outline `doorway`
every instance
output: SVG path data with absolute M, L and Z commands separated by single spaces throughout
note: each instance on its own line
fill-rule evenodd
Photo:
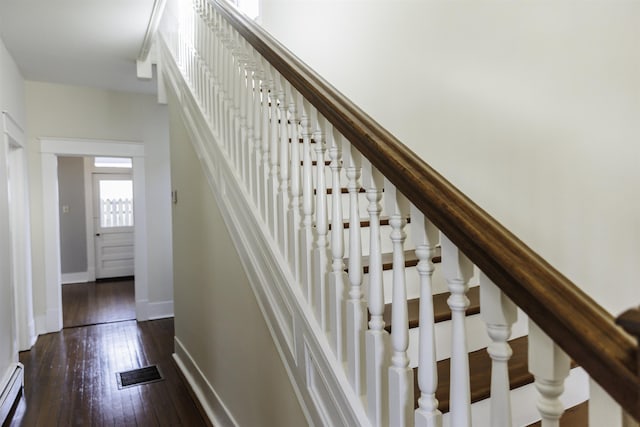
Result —
M 133 197 L 133 182 L 130 174 L 115 174 L 93 173 L 92 177 L 93 183 L 93 223 L 95 242 L 95 279 L 102 279 L 134 276 L 134 234 Z
M 135 279 L 135 299 L 136 319 L 140 321 L 148 320 L 147 308 L 148 304 L 147 261 L 146 257 L 147 249 L 145 220 L 146 215 L 145 192 L 145 161 L 143 144 L 134 142 L 47 138 L 41 138 L 42 175 L 45 243 L 44 258 L 46 296 L 46 317 L 44 321 L 44 328 L 48 332 L 55 332 L 61 330 L 63 326 L 59 219 L 59 210 L 57 164 L 58 156 L 102 157 L 128 157 L 132 159 L 132 192 L 137 207 L 133 211 L 133 222 L 135 226 L 133 232 L 134 246 L 133 267 Z M 95 247 L 95 234 L 92 229 L 87 234 L 89 251 L 93 252 Z

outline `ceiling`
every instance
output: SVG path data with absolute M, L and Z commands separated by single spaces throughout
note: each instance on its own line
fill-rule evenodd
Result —
M 136 61 L 142 45 L 154 4 L 154 0 L 0 0 L 0 36 L 16 62 L 26 80 L 40 81 L 94 87 L 122 91 L 146 93 L 156 93 L 155 81 L 143 80 L 136 78 Z

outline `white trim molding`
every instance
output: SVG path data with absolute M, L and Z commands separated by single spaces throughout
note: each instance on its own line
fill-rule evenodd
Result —
M 84 272 L 64 273 L 63 272 L 61 280 L 62 285 L 68 284 L 81 283 L 86 283 L 92 281 L 89 277 L 89 272 L 88 271 Z
M 258 216 L 260 211 L 248 201 L 250 197 L 237 181 L 237 177 L 228 162 L 217 135 L 213 134 L 205 116 L 162 39 L 163 74 L 169 90 L 177 90 L 175 94 L 180 101 L 182 117 L 210 188 L 220 210 L 268 328 L 309 425 L 360 426 L 370 425 L 359 396 L 354 393 L 342 368 L 336 369 L 338 364 L 326 336 L 309 314 L 305 298 L 293 277 L 287 261 L 278 255 L 276 244 Z M 207 396 L 196 394 L 203 405 L 208 405 Z
M 175 351 L 173 357 L 177 365 L 192 391 L 201 405 L 208 419 L 214 426 L 225 427 L 236 427 L 238 424 L 233 417 L 216 391 L 199 368 L 186 348 L 179 339 L 174 337 Z
M 164 301 L 158 302 L 148 303 L 148 320 L 153 320 L 174 317 L 174 303 L 172 299 L 168 301 Z
M 34 319 L 33 306 L 32 273 L 30 211 L 28 165 L 24 131 L 18 122 L 13 118 L 9 112 L 3 111 L 4 148 L 10 178 L 8 187 L 9 197 L 12 202 L 9 206 L 9 212 L 11 251 L 12 285 L 15 310 L 15 330 L 18 348 L 21 351 L 30 349 L 35 343 L 37 339 Z

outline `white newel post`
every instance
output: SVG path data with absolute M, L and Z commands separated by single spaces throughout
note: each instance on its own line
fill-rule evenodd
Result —
M 512 325 L 517 321 L 517 307 L 482 271 L 479 278 L 480 284 L 480 293 L 481 315 L 486 325 L 488 334 L 492 341 L 487 350 L 492 360 L 491 377 L 491 427 L 510 427 L 512 423 L 512 418 L 510 396 L 510 385 L 508 367 L 508 362 L 512 355 L 512 350 L 508 342 L 512 329 Z
M 559 346 L 548 337 L 534 322 L 529 320 L 529 350 L 528 359 L 530 372 L 534 375 L 536 388 L 538 392 L 537 407 L 541 417 L 541 427 L 558 427 L 560 418 L 565 410 L 560 398 L 564 390 L 564 381 L 569 374 L 570 366 L 570 360 L 567 354 L 562 351 Z
M 347 279 L 345 271 L 344 256 L 344 222 L 342 204 L 340 178 L 342 167 L 342 135 L 330 125 L 331 131 L 326 134 L 331 137 L 331 145 L 329 152 L 331 163 L 330 168 L 332 172 L 331 213 L 331 235 L 330 239 L 332 262 L 331 272 L 329 278 L 329 289 L 331 342 L 337 359 L 343 362 L 346 358 L 345 351 L 344 324 L 345 312 L 344 296 Z
M 416 247 L 415 252 L 418 259 L 417 269 L 420 279 L 419 341 L 418 385 L 420 390 L 420 396 L 418 402 L 418 407 L 415 413 L 415 427 L 442 427 L 442 414 L 438 409 L 438 401 L 435 395 L 438 383 L 437 370 L 436 348 L 432 283 L 432 276 L 435 269 L 432 260 L 438 240 L 439 232 L 435 226 L 425 218 L 424 214 L 411 204 L 411 231 Z
M 385 329 L 385 323 L 383 319 L 384 309 L 384 295 L 380 225 L 382 192 L 384 184 L 384 176 L 370 164 L 369 160 L 363 159 L 363 185 L 366 191 L 368 203 L 370 242 L 368 278 L 369 282 L 368 291 L 369 289 L 368 303 L 370 316 L 369 327 L 365 334 L 366 354 L 366 364 L 367 406 L 368 416 L 373 426 L 380 427 L 385 426 L 388 419 L 388 370 L 390 361 L 389 340 L 389 335 Z
M 473 274 L 473 265 L 468 259 L 448 238 L 445 234 L 441 232 L 442 270 L 451 294 L 447 301 L 452 313 L 452 341 L 450 373 L 450 409 L 451 425 L 455 427 L 471 427 L 470 390 L 470 382 L 466 330 L 466 310 L 470 304 L 466 295 L 468 288 L 468 282 Z
M 405 266 L 404 247 L 406 236 L 405 229 L 409 212 L 409 204 L 407 200 L 389 181 L 385 179 L 385 201 L 386 209 L 390 216 L 391 233 L 390 237 L 393 244 L 393 276 L 392 299 L 392 329 L 391 334 L 392 352 L 391 365 L 389 369 L 389 425 L 394 426 L 404 426 L 411 427 L 414 423 L 414 384 L 413 371 L 409 366 L 409 359 L 407 354 L 409 334 L 408 329 L 408 313 Z
M 327 121 L 314 110 L 312 116 L 312 124 L 314 131 L 316 159 L 316 212 L 316 239 L 313 251 L 313 280 L 316 294 L 314 300 L 316 315 L 324 331 L 329 331 L 330 315 L 328 311 L 329 306 L 328 301 L 327 276 L 329 272 L 328 238 L 327 188 L 324 161 L 326 146 L 325 136 L 331 129 Z
M 348 377 L 355 393 L 360 396 L 364 391 L 364 335 L 366 328 L 366 305 L 363 298 L 362 285 L 363 276 L 361 231 L 359 205 L 359 199 L 362 155 L 345 139 L 343 145 L 343 160 L 345 165 L 348 182 L 349 204 L 349 254 L 348 269 L 349 289 L 346 307 L 346 320 L 347 330 L 346 334 L 347 366 Z

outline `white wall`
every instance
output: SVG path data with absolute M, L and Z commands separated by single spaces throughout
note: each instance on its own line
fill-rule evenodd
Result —
M 636 41 L 640 39 L 640 2 L 508 1 L 302 1 L 262 0 L 262 25 L 413 149 L 440 172 L 614 314 L 639 303 L 640 289 L 635 280 L 640 276 L 640 201 L 637 196 L 640 179 L 640 54 Z
M 9 199 L 7 182 L 8 178 L 7 163 L 7 147 L 3 133 L 0 137 L 0 392 L 5 387 L 6 375 L 11 372 L 12 366 L 18 359 L 14 310 L 14 296 L 11 272 L 11 240 L 9 216 Z M 24 82 L 20 73 L 12 58 L 0 39 L 0 107 L 10 115 L 24 128 Z
M 199 381 L 217 392 L 217 399 L 227 408 L 227 412 L 217 407 L 215 425 L 231 425 L 233 418 L 238 426 L 307 426 L 306 421 L 266 324 L 223 219 L 179 115 L 180 106 L 174 98 L 170 98 L 171 118 L 171 161 L 173 188 L 178 191 L 177 202 L 173 209 L 175 305 L 175 333 L 177 344 L 176 353 L 187 351 L 197 369 L 193 369 Z M 211 398 L 202 403 L 205 407 L 214 406 Z
M 171 314 L 173 294 L 171 251 L 172 241 L 171 235 L 168 119 L 166 107 L 158 104 L 153 96 L 37 82 L 26 82 L 29 159 L 31 190 L 33 274 L 34 288 L 34 311 L 37 318 L 45 315 L 44 267 L 41 168 L 38 138 L 49 137 L 141 141 L 145 143 L 145 171 L 147 214 L 149 303 L 152 317 Z

